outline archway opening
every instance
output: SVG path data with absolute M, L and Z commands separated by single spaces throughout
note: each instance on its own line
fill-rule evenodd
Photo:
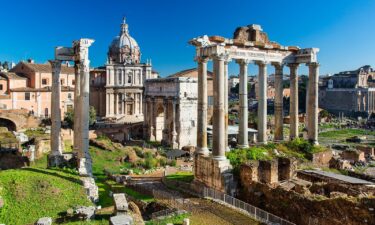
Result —
M 156 141 L 160 141 L 161 142 L 163 138 L 164 122 L 165 118 L 164 113 L 164 109 L 163 104 L 158 104 L 156 109 L 157 109 L 156 113 L 156 117 L 155 119 L 156 123 L 155 132 L 155 137 Z
M 0 127 L 5 127 L 10 131 L 16 131 L 17 129 L 17 128 L 16 124 L 12 121 L 8 119 L 2 118 L 0 118 Z

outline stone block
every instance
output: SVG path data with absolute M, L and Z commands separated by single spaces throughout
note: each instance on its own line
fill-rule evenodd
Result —
M 114 216 L 110 218 L 110 225 L 132 225 L 133 223 L 133 218 L 131 216 L 127 215 L 116 215 L 118 216 Z
M 233 180 L 232 167 L 230 164 L 229 160 L 216 160 L 209 156 L 195 155 L 194 174 L 195 172 L 195 182 L 202 183 L 209 187 L 228 193 L 232 193 Z
M 128 212 L 128 203 L 124 193 L 120 193 L 116 194 L 113 194 L 114 201 L 115 205 L 115 209 L 116 215 L 125 214 Z
M 183 225 L 190 225 L 190 221 L 189 218 L 184 218 L 183 223 Z
M 95 212 L 96 208 L 93 206 L 79 206 L 75 208 L 75 214 L 82 219 L 86 220 L 90 220 L 95 218 Z
M 40 218 L 35 224 L 36 225 L 52 225 L 52 218 L 48 217 L 42 217 L 44 218 Z
M 99 191 L 94 179 L 95 178 L 89 177 L 81 177 L 81 180 L 86 191 L 86 193 L 89 199 L 93 202 L 97 202 L 99 199 Z

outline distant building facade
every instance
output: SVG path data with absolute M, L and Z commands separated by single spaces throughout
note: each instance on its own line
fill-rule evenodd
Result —
M 320 107 L 336 114 L 341 113 L 349 114 L 362 113 L 369 115 L 375 112 L 375 70 L 368 65 L 359 68 L 359 69 L 351 71 L 346 71 L 335 74 L 332 76 L 325 77 L 321 80 L 319 90 L 319 107 Z
M 32 59 L 27 62 L 20 62 L 10 70 L 7 72 L 0 72 L 0 109 L 26 109 L 32 114 L 38 117 L 46 118 L 50 117 L 51 109 L 51 96 L 52 74 L 52 68 L 50 64 L 35 64 Z M 61 111 L 62 118 L 66 112 L 74 107 L 74 89 L 75 81 L 74 68 L 66 65 L 63 65 L 61 69 L 61 95 L 60 99 Z
M 92 106 L 94 106 L 99 116 L 105 117 L 123 123 L 131 123 L 143 121 L 143 95 L 144 83 L 146 79 L 158 78 L 158 74 L 152 71 L 151 63 L 141 63 L 141 51 L 135 39 L 130 36 L 127 23 L 124 18 L 119 36 L 115 37 L 109 47 L 107 64 L 103 67 L 94 69 L 90 71 L 91 88 L 90 101 Z

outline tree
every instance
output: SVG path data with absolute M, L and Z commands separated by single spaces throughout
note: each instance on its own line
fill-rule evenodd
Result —
M 6 60 L 3 64 L 3 68 L 4 70 L 8 70 L 9 68 L 9 64 Z
M 69 110 L 65 113 L 64 120 L 67 123 L 68 127 L 73 128 L 74 124 L 74 110 Z M 89 113 L 89 124 L 90 126 L 94 124 L 96 120 L 96 111 L 94 107 L 92 106 L 90 106 Z

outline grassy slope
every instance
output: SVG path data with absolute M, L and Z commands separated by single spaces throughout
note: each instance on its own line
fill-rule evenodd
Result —
M 92 205 L 92 203 L 88 200 L 77 176 L 66 172 L 35 168 L 29 168 L 18 170 L 9 170 L 0 172 L 0 184 L 2 188 L 1 193 L 5 201 L 5 207 L 0 212 L 0 222 L 15 225 L 22 225 L 35 222 L 37 218 L 48 216 L 55 218 L 59 218 L 59 213 L 65 212 L 69 208 L 78 205 Z

